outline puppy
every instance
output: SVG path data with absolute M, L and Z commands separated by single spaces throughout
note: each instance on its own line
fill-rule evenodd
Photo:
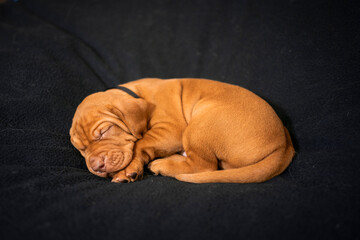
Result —
M 289 165 L 294 155 L 294 150 L 289 133 L 271 107 L 262 99 L 253 93 L 241 87 L 211 80 L 201 79 L 172 79 L 166 80 L 146 78 L 124 84 L 118 88 L 96 93 L 86 97 L 76 110 L 70 131 L 71 141 L 84 157 L 89 171 L 101 177 L 111 177 L 113 182 L 132 182 L 141 178 L 145 164 L 153 173 L 176 178 L 182 181 L 197 183 L 222 182 L 245 183 L 266 181 L 282 173 Z

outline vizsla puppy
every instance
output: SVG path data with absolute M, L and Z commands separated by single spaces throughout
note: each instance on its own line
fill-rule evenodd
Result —
M 288 132 L 272 108 L 262 99 L 253 93 L 241 87 L 205 79 L 142 79 L 121 85 L 120 89 L 113 89 L 93 94 L 85 98 L 76 111 L 70 131 L 71 141 L 84 157 L 89 171 L 101 177 L 112 177 L 114 182 L 132 182 L 142 177 L 144 165 L 148 164 L 148 168 L 154 173 L 172 177 L 182 181 L 198 183 L 219 182 L 245 183 L 266 181 L 282 173 L 290 163 L 294 154 L 294 149 Z

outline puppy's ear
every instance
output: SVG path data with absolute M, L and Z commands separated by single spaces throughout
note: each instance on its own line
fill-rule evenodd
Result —
M 121 97 L 113 100 L 110 111 L 117 115 L 124 123 L 127 127 L 133 136 L 134 136 L 138 139 L 141 139 L 143 135 L 147 130 L 148 116 L 148 110 L 147 112 L 148 105 L 146 101 L 140 98 Z

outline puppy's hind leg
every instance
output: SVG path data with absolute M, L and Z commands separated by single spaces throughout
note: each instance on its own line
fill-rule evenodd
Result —
M 186 155 L 175 154 L 168 157 L 155 160 L 150 163 L 148 167 L 151 171 L 157 175 L 159 174 L 165 176 L 174 177 L 179 174 L 196 173 L 201 172 L 212 171 L 217 170 L 217 160 L 215 156 L 209 156 L 209 153 L 205 154 L 202 154 L 190 148 L 186 148 L 184 144 L 184 148 L 189 150 L 186 151 Z
M 218 161 L 216 156 L 211 149 L 211 144 L 212 139 L 207 136 L 208 133 L 207 124 L 203 125 L 200 120 L 188 125 L 182 137 L 182 144 L 186 154 L 185 156 L 179 154 L 175 154 L 165 158 L 155 160 L 148 165 L 149 169 L 156 174 L 160 174 L 166 176 L 174 177 L 179 174 L 196 173 L 203 172 L 214 171 L 218 169 Z M 198 126 L 204 125 L 202 129 Z
M 166 176 L 173 177 L 179 173 L 192 173 L 186 161 L 186 157 L 182 155 L 178 154 L 175 154 L 168 157 L 158 159 L 153 161 L 148 164 L 148 169 L 156 175 L 160 174 L 161 175 Z

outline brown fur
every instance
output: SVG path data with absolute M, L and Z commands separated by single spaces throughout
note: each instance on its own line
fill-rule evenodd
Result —
M 289 133 L 271 107 L 262 99 L 253 93 L 241 87 L 205 79 L 141 79 L 121 85 L 132 90 L 142 98 L 137 99 L 120 90 L 114 89 L 90 95 L 80 104 L 75 114 L 70 132 L 72 142 L 85 158 L 88 167 L 91 172 L 102 177 L 112 177 L 114 182 L 126 182 L 138 180 L 142 175 L 144 165 L 148 164 L 148 168 L 156 174 L 173 177 L 179 180 L 198 183 L 213 182 L 228 182 L 241 183 L 266 181 L 282 173 L 290 163 L 294 154 L 294 150 Z M 181 151 L 187 154 L 181 155 Z

